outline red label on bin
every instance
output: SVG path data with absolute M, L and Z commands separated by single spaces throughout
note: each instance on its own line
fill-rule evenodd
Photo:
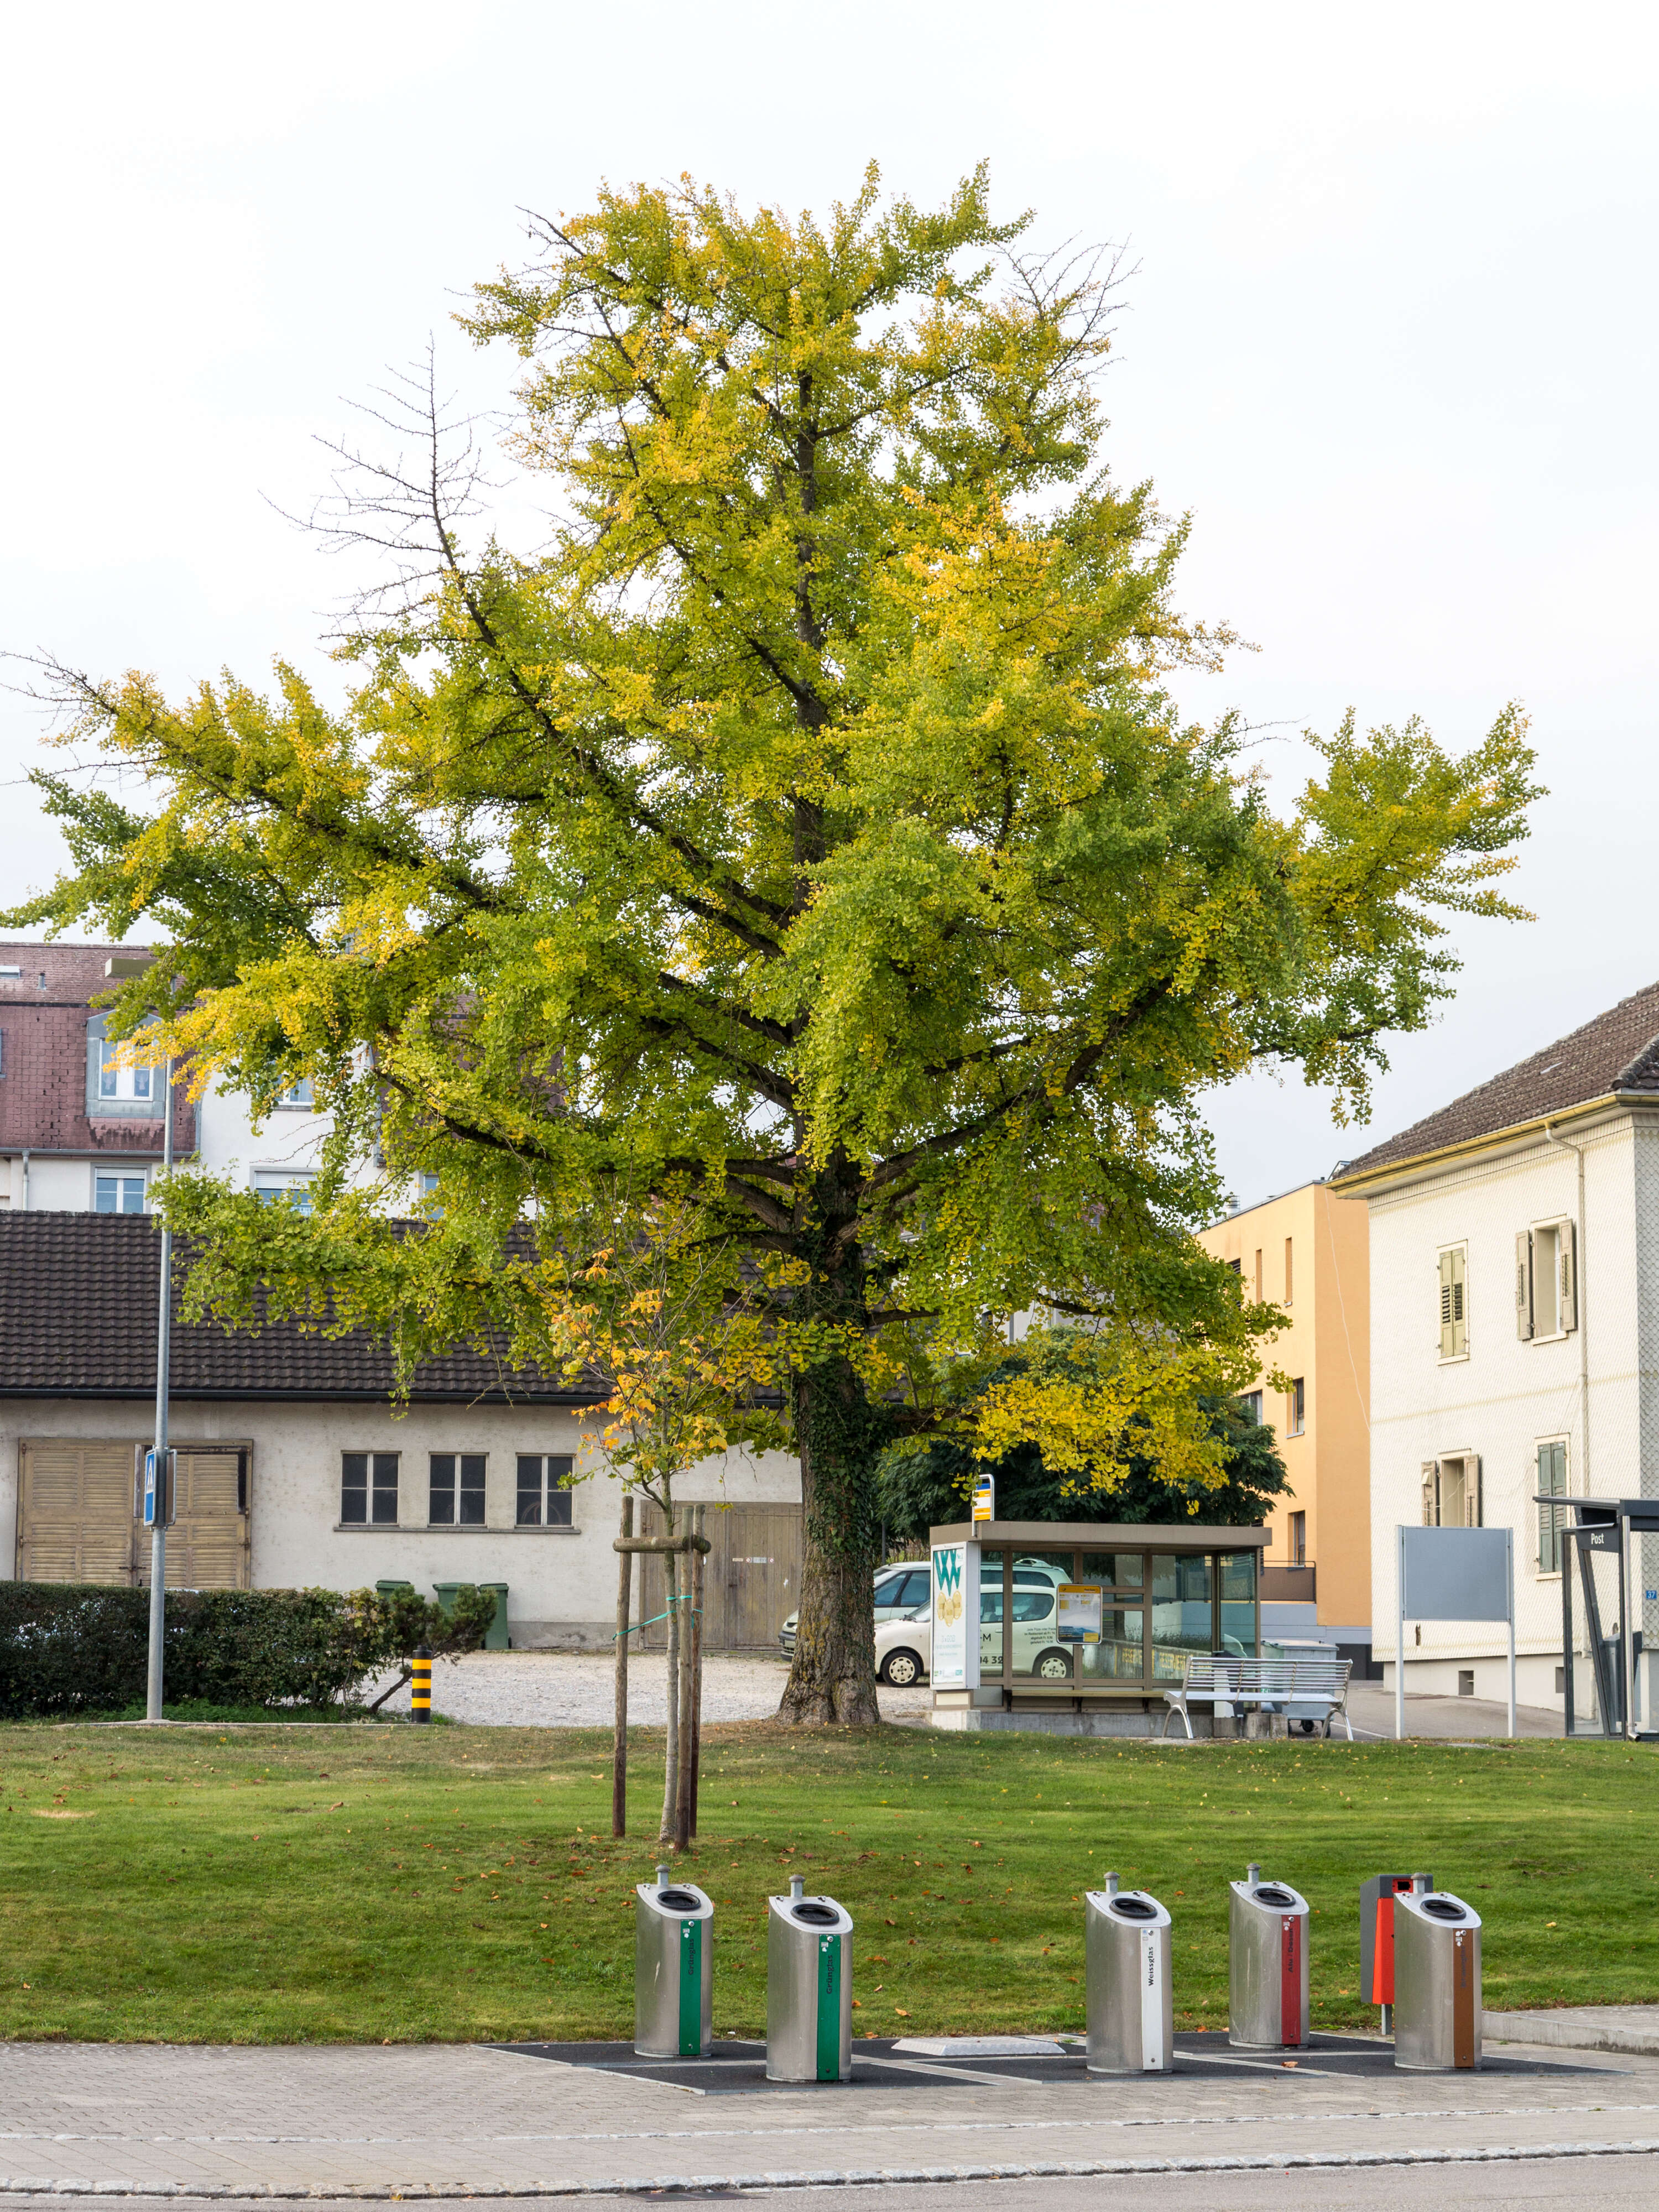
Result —
M 1281 2042 L 1286 2045 L 1299 2045 L 1303 2039 L 1302 2025 L 1300 1954 L 1300 1916 L 1286 1916 L 1282 1922 L 1281 1967 Z

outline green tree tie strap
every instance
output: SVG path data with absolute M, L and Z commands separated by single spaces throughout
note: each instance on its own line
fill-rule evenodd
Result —
M 819 1938 L 818 1954 L 816 2077 L 819 2081 L 840 2080 L 840 2027 L 842 1938 L 838 1935 L 828 1935 Z
M 702 1918 L 693 1917 L 681 1922 L 678 2051 L 681 2056 L 701 2056 Z

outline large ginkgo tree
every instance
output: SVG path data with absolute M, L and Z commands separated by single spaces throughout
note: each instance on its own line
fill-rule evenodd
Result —
M 195 1182 L 172 1201 L 232 1306 L 238 1281 L 386 1321 L 414 1352 L 459 1331 L 535 1351 L 534 1282 L 514 1258 L 671 1194 L 747 1284 L 773 1286 L 780 1388 L 802 1473 L 807 1560 L 786 1717 L 870 1720 L 877 1460 L 895 1438 L 941 1419 L 928 1370 L 1029 1308 L 1079 1322 L 1100 1385 L 1089 1450 L 1115 1421 L 1179 1458 L 1182 1406 L 1240 1385 L 1258 1356 L 1238 1287 L 1189 1237 L 1218 1199 L 1201 1095 L 1264 1060 L 1297 1069 L 1358 1111 L 1388 1034 L 1424 1025 L 1455 971 L 1444 915 L 1511 913 L 1492 885 L 1523 830 L 1532 759 L 1513 708 L 1459 758 L 1419 726 L 1330 733 L 1294 810 L 1274 811 L 1236 724 L 1193 727 L 1164 687 L 1181 665 L 1216 665 L 1231 639 L 1183 617 L 1173 596 L 1184 527 L 1108 472 L 1099 391 L 1112 299 L 1099 266 L 1035 257 L 1023 222 L 995 222 L 978 172 L 937 212 L 882 196 L 875 173 L 823 219 L 738 207 L 696 184 L 604 191 L 592 213 L 534 223 L 529 265 L 479 286 L 465 327 L 522 358 L 510 447 L 550 495 L 540 549 L 515 556 L 476 524 L 438 424 L 410 466 L 380 459 L 349 485 L 341 529 L 387 547 L 394 588 L 356 611 L 349 703 L 332 711 L 289 668 L 266 692 L 228 677 L 173 701 L 151 679 L 53 672 L 77 739 L 133 776 L 42 775 L 74 866 L 11 922 L 159 932 L 173 948 L 120 990 L 112 1030 L 153 1024 L 196 1072 L 246 1085 L 264 1104 L 302 1075 L 336 1115 L 330 1177 L 311 1220 Z M 436 1174 L 424 1235 L 394 1234 L 351 1185 L 378 1181 L 379 1207 Z

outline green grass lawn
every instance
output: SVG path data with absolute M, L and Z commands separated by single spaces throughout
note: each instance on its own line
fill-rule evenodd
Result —
M 716 1899 L 716 2031 L 764 2032 L 764 1902 L 796 1870 L 854 1913 L 858 2032 L 889 2033 L 1081 2028 L 1081 1892 L 1111 1866 L 1173 1911 L 1177 2025 L 1225 2023 L 1227 1884 L 1252 1856 L 1310 1896 L 1314 2021 L 1328 2028 L 1375 2021 L 1358 1994 L 1358 1883 L 1373 1873 L 1427 1868 L 1484 1915 L 1486 2002 L 1493 2006 L 1659 2001 L 1659 1800 L 1653 1753 L 1613 1745 L 1170 1745 L 945 1736 L 906 1729 L 793 1734 L 765 1723 L 706 1732 L 702 1838 L 689 1871 Z M 638 1732 L 632 1814 L 639 1840 L 610 1841 L 608 1739 L 594 1732 L 452 1728 L 225 1728 L 154 1734 L 122 1728 L 0 1727 L 0 2037 L 279 2041 L 611 2037 L 631 2033 L 633 1887 L 654 1863 L 652 1774 L 661 1736 Z

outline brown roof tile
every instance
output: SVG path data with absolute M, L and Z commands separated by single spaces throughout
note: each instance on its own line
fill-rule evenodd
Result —
M 1614 1091 L 1659 1092 L 1659 982 L 1630 996 L 1602 1014 L 1365 1153 L 1346 1163 L 1332 1181 L 1338 1186 L 1351 1178 L 1559 1114 Z
M 72 1212 L 0 1213 L 0 1395 L 151 1397 L 155 1390 L 160 1247 L 158 1224 L 149 1217 Z M 258 1333 L 228 1330 L 216 1324 L 184 1325 L 174 1320 L 171 1364 L 173 1394 L 178 1398 L 386 1401 L 392 1383 L 392 1361 L 385 1342 L 364 1331 L 333 1339 L 305 1333 L 293 1322 L 276 1322 Z M 481 1402 L 574 1405 L 594 1402 L 599 1390 L 574 1390 L 532 1370 L 507 1370 L 483 1353 L 466 1349 L 424 1364 L 410 1394 L 416 1402 Z

